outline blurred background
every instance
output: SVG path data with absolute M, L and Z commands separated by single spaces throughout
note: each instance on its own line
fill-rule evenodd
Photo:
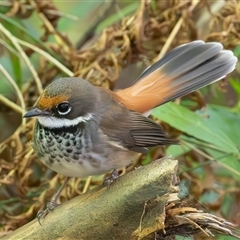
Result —
M 66 76 L 75 76 L 85 78 L 95 85 L 113 89 L 123 88 L 131 85 L 144 69 L 178 45 L 198 39 L 221 42 L 226 49 L 231 49 L 238 58 L 240 54 L 240 1 L 199 1 L 195 0 L 143 1 L 134 0 L 124 1 L 74 1 L 0 0 L 0 237 L 14 230 L 35 218 L 38 211 L 43 209 L 64 178 L 43 166 L 36 157 L 31 147 L 32 132 L 34 120 L 22 120 L 23 113 L 33 106 L 45 86 L 55 79 Z M 240 221 L 240 82 L 239 74 L 240 69 L 239 63 L 235 71 L 224 79 L 201 90 L 176 101 L 164 105 L 153 110 L 151 117 L 161 124 L 171 137 L 180 139 L 180 146 L 158 147 L 150 150 L 147 156 L 140 156 L 133 165 L 119 171 L 123 174 L 166 155 L 170 155 L 179 161 L 179 176 L 187 188 L 186 195 L 190 200 L 198 202 L 204 210 L 222 217 L 229 221 L 239 225 Z M 61 201 L 65 201 L 102 183 L 104 176 L 96 176 L 85 179 L 72 179 L 61 195 Z M 218 239 L 231 239 L 220 235 Z

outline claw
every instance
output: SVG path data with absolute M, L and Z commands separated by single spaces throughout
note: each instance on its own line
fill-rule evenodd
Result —
M 51 200 L 47 205 L 47 208 L 45 210 L 39 211 L 38 210 L 37 217 L 36 215 L 38 221 L 40 225 L 42 225 L 41 223 L 41 219 L 45 218 L 48 213 L 53 211 L 54 209 L 60 205 L 61 204 L 58 204 L 54 201 Z
M 41 219 L 43 219 L 48 213 L 52 211 L 57 207 L 61 204 L 59 204 L 57 203 L 57 199 L 58 199 L 63 189 L 67 184 L 70 178 L 68 177 L 66 177 L 63 184 L 62 185 L 57 192 L 52 198 L 51 201 L 47 204 L 47 208 L 45 210 L 41 211 L 38 212 L 36 218 L 37 216 L 37 219 L 40 225 L 42 225 L 41 223 Z
M 108 186 L 106 187 L 109 188 L 110 188 L 111 184 L 117 179 L 118 179 L 119 175 L 117 170 L 114 169 L 111 174 L 111 176 L 105 178 L 104 181 L 104 185 Z
M 45 217 L 48 213 L 46 210 L 48 209 L 46 209 L 42 211 L 38 211 L 37 216 L 36 215 L 39 224 L 42 226 L 41 221 L 41 219 Z

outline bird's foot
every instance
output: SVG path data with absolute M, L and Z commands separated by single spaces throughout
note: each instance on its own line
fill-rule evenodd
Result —
M 52 197 L 51 201 L 47 204 L 47 208 L 45 210 L 41 211 L 38 212 L 36 218 L 37 216 L 37 219 L 40 225 L 41 225 L 41 219 L 43 219 L 48 213 L 53 211 L 54 209 L 60 205 L 61 204 L 57 204 L 57 201 L 60 196 L 60 195 L 62 191 L 65 187 L 70 179 L 70 177 L 66 177 L 62 185 L 58 190 L 56 194 Z
M 109 188 L 110 188 L 111 184 L 117 179 L 118 179 L 119 175 L 117 170 L 114 169 L 111 173 L 111 175 L 110 176 L 105 178 L 104 181 L 104 185 L 108 186 L 106 187 Z
M 61 204 L 56 203 L 56 202 L 51 200 L 47 205 L 47 208 L 43 210 L 38 212 L 36 218 L 37 216 L 37 219 L 40 225 L 42 225 L 41 222 L 42 219 L 45 218 L 48 213 L 53 211 L 54 209 L 60 205 Z

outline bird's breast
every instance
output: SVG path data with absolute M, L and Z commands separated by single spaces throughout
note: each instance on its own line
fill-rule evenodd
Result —
M 41 162 L 54 171 L 69 177 L 80 177 L 82 178 L 93 175 L 100 175 L 116 168 L 124 167 L 130 164 L 132 160 L 131 155 L 133 154 L 126 149 L 116 146 L 109 141 L 108 137 L 103 134 L 100 129 L 92 134 L 91 129 L 88 129 L 88 126 L 81 126 L 74 129 L 50 129 L 43 127 L 38 121 L 35 126 L 33 146 L 34 149 Z

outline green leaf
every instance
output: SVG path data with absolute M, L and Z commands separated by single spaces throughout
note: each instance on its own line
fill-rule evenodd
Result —
M 135 11 L 139 6 L 139 2 L 134 2 L 130 4 L 125 6 L 123 9 L 119 10 L 119 12 L 115 13 L 112 15 L 108 17 L 103 21 L 99 24 L 96 30 L 97 33 L 99 33 L 105 28 L 119 21 L 124 17 L 130 14 Z
M 15 76 L 14 79 L 16 79 L 16 82 L 19 88 L 21 89 L 22 85 L 22 74 L 21 65 L 19 57 L 14 54 L 10 52 L 9 53 L 10 57 L 12 65 L 13 65 L 13 71 Z
M 236 203 L 236 199 L 234 199 L 234 196 L 232 194 L 228 193 L 227 192 L 224 196 L 223 203 L 222 201 L 221 208 L 221 212 L 224 216 L 228 216 L 230 211 L 231 211 L 231 209 L 234 204 L 235 201 Z
M 199 201 L 201 203 L 208 203 L 208 204 L 216 202 L 219 197 L 219 194 L 216 192 L 212 190 L 213 191 L 206 191 L 201 197 Z
M 232 112 L 227 108 L 213 105 L 209 105 L 205 111 L 201 111 L 193 112 L 185 107 L 170 102 L 169 103 L 157 108 L 152 111 L 152 115 L 160 119 L 186 134 L 187 136 L 184 135 L 180 137 L 188 144 L 189 149 L 185 148 L 185 151 L 196 148 L 203 150 L 209 154 L 214 160 L 218 161 L 221 166 L 225 168 L 224 175 L 231 176 L 240 181 L 240 156 L 238 146 L 240 146 L 240 114 Z M 176 157 L 184 153 L 184 146 L 171 146 L 166 153 Z M 219 174 L 217 171 L 215 174 Z
M 209 119 L 204 119 L 205 122 L 207 126 L 215 131 L 223 132 L 233 143 L 235 147 L 237 155 L 239 152 L 239 148 L 238 150 L 237 146 L 240 146 L 240 113 L 232 112 L 231 109 L 224 107 L 216 105 L 208 105 L 207 109 L 203 112 L 209 116 Z M 201 116 L 201 114 L 200 110 L 196 113 Z
M 21 39 L 24 40 L 23 38 L 24 36 L 29 39 L 26 41 L 30 43 L 32 41 L 29 41 L 30 39 L 34 41 L 33 42 L 38 44 L 45 50 L 50 53 L 53 53 L 53 51 L 45 44 L 39 40 L 39 36 L 35 36 L 31 31 L 17 21 L 12 18 L 10 18 L 1 13 L 0 14 L 0 20 L 5 20 L 0 22 L 13 34 L 13 35 L 18 37 L 21 36 L 20 40 Z
M 235 240 L 240 239 L 232 236 L 220 235 L 219 237 L 218 235 L 216 239 L 219 240 Z
M 240 56 L 240 46 L 238 46 L 233 50 L 235 51 L 233 51 L 235 56 L 238 57 Z
M 154 109 L 152 112 L 152 115 L 158 118 L 167 123 L 173 127 L 189 135 L 201 140 L 215 145 L 218 149 L 220 151 L 227 153 L 232 153 L 239 154 L 239 150 L 237 149 L 236 145 L 233 141 L 222 129 L 222 124 L 221 116 L 215 115 L 215 118 L 218 118 L 217 121 L 210 121 L 211 117 L 205 119 L 203 114 L 211 114 L 211 112 L 202 112 L 202 116 L 199 115 L 182 106 L 169 102 L 169 103 Z
M 215 175 L 222 176 L 233 177 L 240 182 L 240 165 L 239 156 L 231 155 L 227 155 L 223 156 L 223 153 L 221 153 L 218 151 L 217 151 L 210 149 L 205 149 L 206 152 L 212 156 L 213 156 L 216 161 L 223 167 L 224 167 L 224 171 L 220 171 L 222 170 L 218 168 L 213 168 L 213 172 Z
M 190 151 L 191 149 L 189 147 L 181 145 L 172 145 L 168 147 L 166 151 L 166 155 L 170 155 L 174 158 L 176 158 Z
M 231 79 L 233 78 L 229 79 L 229 81 L 232 87 L 238 95 L 240 98 L 240 80 L 238 79 Z
M 182 236 L 176 235 L 175 238 L 177 240 L 192 240 L 195 239 L 191 236 L 185 237 L 187 236 Z

